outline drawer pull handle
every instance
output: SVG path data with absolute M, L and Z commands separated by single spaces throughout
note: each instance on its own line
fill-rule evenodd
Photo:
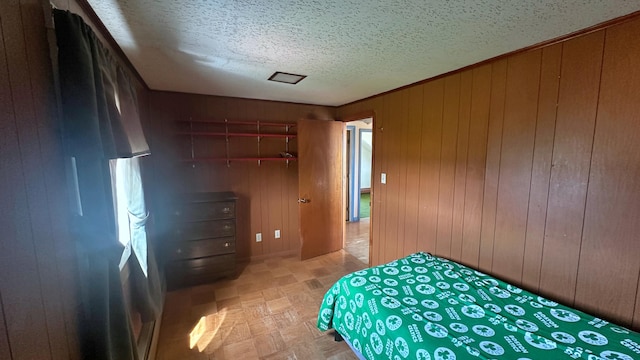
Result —
M 231 229 L 231 225 L 227 225 L 229 224 L 223 226 L 224 231 L 225 230 L 229 230 Z
M 230 245 L 229 241 L 228 243 L 227 241 L 224 245 L 225 248 L 229 247 Z
M 228 207 L 225 208 L 223 208 L 222 211 L 224 214 L 229 214 L 231 211 L 232 210 Z

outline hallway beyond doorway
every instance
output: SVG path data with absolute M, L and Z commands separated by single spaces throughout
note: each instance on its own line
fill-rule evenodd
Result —
M 360 219 L 367 218 L 371 217 L 370 216 L 370 193 L 366 192 L 368 193 L 361 193 L 360 197 L 359 216 Z
M 346 240 L 344 250 L 346 251 L 367 265 L 369 264 L 369 236 L 370 218 L 363 218 L 356 222 L 346 222 L 345 238 Z

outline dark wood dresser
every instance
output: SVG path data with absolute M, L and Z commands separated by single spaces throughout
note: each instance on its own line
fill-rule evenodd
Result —
M 167 258 L 165 270 L 168 290 L 205 283 L 227 276 L 235 275 L 236 253 L 236 195 L 231 192 L 202 192 L 183 194 L 178 200 L 173 202 L 171 218 L 173 234 L 166 243 L 165 253 Z

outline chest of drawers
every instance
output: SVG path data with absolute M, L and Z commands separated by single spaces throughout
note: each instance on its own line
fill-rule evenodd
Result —
M 178 200 L 173 202 L 170 216 L 172 233 L 165 245 L 165 252 L 167 260 L 165 269 L 168 290 L 210 282 L 218 278 L 235 275 L 236 256 L 235 252 L 236 240 L 236 203 L 237 197 L 231 192 L 204 192 L 183 194 Z

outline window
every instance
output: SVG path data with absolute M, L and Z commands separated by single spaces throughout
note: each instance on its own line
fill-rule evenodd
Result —
M 144 199 L 144 192 L 141 177 L 139 156 L 131 158 L 121 158 L 110 160 L 111 179 L 118 240 L 125 248 L 122 255 L 120 263 L 121 271 L 133 251 L 145 276 L 148 276 L 147 271 L 147 241 L 145 225 L 148 217 Z

